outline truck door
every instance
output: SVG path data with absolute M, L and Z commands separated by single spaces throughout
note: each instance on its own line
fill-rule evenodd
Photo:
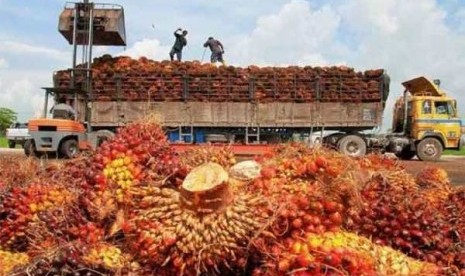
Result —
M 446 147 L 457 147 L 460 139 L 461 122 L 457 115 L 453 102 L 449 100 L 445 101 L 434 101 L 434 130 L 441 133 L 446 139 Z
M 415 104 L 416 110 L 409 110 L 410 112 L 408 116 L 408 121 L 406 130 L 411 134 L 414 139 L 421 139 L 421 137 L 418 137 L 419 133 L 423 131 L 431 131 L 432 129 L 431 124 L 434 116 L 433 111 L 433 104 L 432 100 L 428 99 L 422 99 Z

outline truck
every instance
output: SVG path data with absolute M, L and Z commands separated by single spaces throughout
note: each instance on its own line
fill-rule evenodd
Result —
M 15 148 L 17 144 L 18 145 L 24 146 L 24 143 L 31 138 L 31 137 L 28 132 L 28 125 L 27 123 L 23 123 L 15 122 L 17 123 L 13 123 L 10 127 L 6 129 L 6 137 L 8 141 L 8 144 L 9 148 Z
M 331 132 L 322 139 L 325 144 L 351 156 L 360 157 L 371 151 L 391 152 L 402 159 L 411 159 L 416 155 L 419 159 L 428 161 L 439 160 L 444 149 L 459 149 L 463 130 L 457 110 L 456 100 L 450 97 L 439 87 L 439 83 L 422 76 L 404 82 L 405 92 L 395 104 L 392 133 L 380 134 L 366 134 L 371 130 L 380 128 L 389 94 L 389 77 L 383 69 L 358 72 L 346 67 L 303 67 L 291 66 L 286 68 L 249 66 L 248 68 L 217 67 L 197 62 L 172 63 L 167 61 L 157 62 L 142 58 L 137 60 L 126 57 L 113 58 L 105 55 L 93 60 L 88 55 L 85 63 L 77 65 L 73 57 L 73 68 L 54 73 L 54 87 L 45 88 L 46 99 L 66 96 L 78 113 L 76 120 L 45 118 L 29 120 L 29 130 L 31 137 L 25 148 L 26 154 L 58 153 L 71 159 L 80 150 L 96 147 L 101 142 L 112 137 L 117 128 L 150 114 L 158 114 L 160 122 L 174 148 L 179 150 L 205 143 L 228 143 L 236 153 L 259 153 L 271 145 L 292 140 L 308 141 L 314 132 Z M 124 14 L 121 7 L 118 13 L 111 12 L 120 29 L 107 26 L 100 27 L 101 45 L 121 45 L 124 40 Z M 90 3 L 79 3 L 69 10 L 65 10 L 60 17 L 59 27 L 79 26 L 72 18 L 72 14 L 80 14 L 86 26 L 92 26 L 94 5 Z M 82 41 L 98 41 L 94 28 L 79 31 L 89 37 Z M 59 31 L 76 47 L 79 43 L 77 34 Z M 105 7 L 96 12 L 104 17 L 111 13 Z M 101 20 L 102 24 L 108 24 L 109 20 Z M 86 12 L 75 13 L 80 9 Z

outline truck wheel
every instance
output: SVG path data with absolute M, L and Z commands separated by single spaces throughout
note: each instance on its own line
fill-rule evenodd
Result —
M 395 154 L 396 156 L 397 157 L 402 160 L 411 160 L 416 154 L 416 152 L 411 150 L 407 148 L 405 148 L 400 152 Z
M 115 134 L 112 131 L 104 129 L 105 130 L 98 130 L 97 133 L 97 147 L 101 145 L 103 142 L 108 141 L 114 138 Z
M 37 156 L 35 145 L 33 141 L 31 140 L 26 140 L 24 144 L 24 151 L 26 156 Z
M 8 144 L 9 148 L 15 148 L 16 144 L 15 141 L 9 140 L 8 139 Z
M 69 159 L 73 158 L 78 154 L 79 150 L 78 144 L 76 140 L 75 139 L 71 139 L 63 142 L 60 147 L 60 152 L 64 158 L 68 158 Z
M 438 139 L 434 138 L 426 138 L 424 139 L 418 143 L 417 148 L 417 155 L 420 160 L 425 161 L 434 161 L 439 160 L 441 156 L 443 151 L 443 147 L 441 143 Z
M 348 135 L 343 137 L 339 140 L 338 147 L 339 151 L 344 154 L 353 157 L 361 157 L 365 155 L 366 154 L 367 146 L 364 140 L 364 139 L 359 136 L 355 135 Z

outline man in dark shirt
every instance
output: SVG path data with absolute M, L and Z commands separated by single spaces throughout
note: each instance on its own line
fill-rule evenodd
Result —
M 187 41 L 186 38 L 187 34 L 187 30 L 183 30 L 179 28 L 173 33 L 176 38 L 175 42 L 169 54 L 172 62 L 174 60 L 174 56 L 176 53 L 177 60 L 180 61 L 182 60 L 182 51 L 183 47 L 187 45 Z
M 66 103 L 66 99 L 64 98 L 59 98 L 56 104 L 51 108 L 50 113 L 52 113 L 53 118 L 56 119 L 67 119 L 74 120 L 76 117 L 76 112 L 70 105 Z
M 211 56 L 211 63 L 215 63 L 218 61 L 225 65 L 225 63 L 223 57 L 224 52 L 224 48 L 221 42 L 217 40 L 212 37 L 209 37 L 207 41 L 205 42 L 203 46 L 205 47 L 209 47 L 212 53 Z

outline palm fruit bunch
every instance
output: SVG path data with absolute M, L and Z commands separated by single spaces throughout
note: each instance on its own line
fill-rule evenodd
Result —
M 93 269 L 83 261 L 83 254 L 87 249 L 86 245 L 83 244 L 78 241 L 62 241 L 59 243 L 50 243 L 48 252 L 35 256 L 32 263 L 31 261 L 28 266 L 18 270 L 18 275 L 33 275 L 37 276 L 56 275 L 101 275 L 107 271 Z
M 439 193 L 429 193 L 430 198 L 425 197 L 425 192 L 429 189 L 416 181 L 419 181 L 403 171 L 376 173 L 367 183 L 361 193 L 363 202 L 363 206 L 359 212 L 352 210 L 345 222 L 346 228 L 363 236 L 372 238 L 376 244 L 387 245 L 417 259 L 435 263 L 440 266 L 450 266 L 457 270 L 463 269 L 463 265 L 460 261 L 461 251 L 459 234 L 461 231 L 459 223 L 451 223 L 450 214 L 450 209 L 443 208 L 444 202 L 444 196 Z M 434 187 L 434 190 L 445 188 Z M 435 184 L 444 187 L 444 184 Z
M 40 215 L 47 211 L 68 206 L 76 202 L 77 197 L 74 192 L 59 184 L 54 184 L 32 183 L 22 188 L 18 187 L 12 188 L 1 203 L 0 208 L 0 248 L 7 249 L 24 250 L 28 244 L 28 239 L 26 235 L 27 231 L 32 223 L 40 221 Z
M 15 186 L 27 184 L 37 177 L 40 172 L 39 165 L 37 161 L 32 158 L 26 159 L 20 157 L 4 156 L 0 156 L 0 177 L 1 181 L 0 190 L 0 197 L 2 193 L 2 185 L 5 192 L 8 187 L 13 185 Z
M 379 172 L 380 171 L 387 171 L 402 170 L 404 169 L 397 159 L 393 158 L 390 157 L 386 155 L 376 154 L 369 154 L 364 157 L 357 160 L 357 162 L 363 170 L 375 171 Z
M 0 249 L 0 275 L 9 275 L 16 269 L 26 265 L 29 263 L 30 259 L 28 255 L 24 253 L 15 253 L 7 251 L 4 251 Z
M 177 274 L 192 275 L 200 273 L 211 273 L 218 274 L 222 271 L 244 269 L 246 262 L 247 246 L 251 237 L 265 224 L 268 214 L 259 213 L 267 203 L 261 196 L 243 191 L 233 192 L 228 183 L 228 173 L 219 165 L 215 163 L 207 163 L 194 169 L 188 174 L 179 190 L 149 186 L 139 200 L 137 213 L 123 229 L 131 244 L 135 253 L 143 262 L 171 275 Z
M 86 183 L 84 188 L 86 192 L 83 198 L 84 203 L 94 219 L 101 220 L 115 213 L 120 205 L 130 205 L 134 203 L 131 191 L 146 182 L 152 182 L 158 185 L 167 184 L 175 184 L 176 180 L 180 181 L 177 176 L 180 171 L 177 158 L 170 147 L 162 130 L 159 125 L 150 121 L 135 123 L 120 129 L 114 138 L 103 143 L 89 159 L 87 163 L 89 168 L 86 177 Z
M 418 173 L 416 177 L 416 182 L 422 190 L 423 198 L 431 204 L 437 206 L 442 202 L 447 199 L 452 190 L 449 178 L 446 171 L 442 169 L 435 167 L 428 166 Z
M 274 154 L 269 155 L 263 163 L 260 174 L 251 184 L 248 188 L 272 198 L 279 207 L 276 211 L 275 218 L 271 228 L 274 234 L 282 237 L 297 236 L 303 231 L 321 233 L 328 231 L 337 231 L 342 224 L 346 210 L 352 205 L 358 195 L 357 187 L 345 177 L 345 171 L 354 167 L 353 162 L 347 162 L 346 157 L 335 156 L 333 152 L 326 152 L 292 145 L 286 148 L 278 148 Z
M 199 147 L 189 149 L 183 153 L 180 157 L 180 162 L 185 166 L 190 169 L 191 169 L 209 162 L 220 164 L 224 168 L 230 168 L 236 164 L 236 159 L 231 147 L 227 146 L 218 147 L 216 146 L 197 146 Z
M 129 261 L 129 256 L 121 251 L 121 249 L 113 245 L 106 243 L 94 243 L 90 248 L 86 248 L 86 252 L 83 252 L 83 256 L 82 258 L 85 264 L 86 264 L 90 267 L 96 268 L 100 268 L 106 270 L 115 272 L 122 269 L 127 266 L 127 264 Z
M 288 274 L 304 276 L 315 275 L 439 275 L 443 272 L 438 266 L 429 263 L 418 261 L 388 247 L 376 245 L 368 239 L 356 235 L 356 234 L 344 232 L 327 232 L 321 234 L 309 233 L 303 234 L 301 238 L 289 241 L 284 244 L 285 250 L 282 251 L 274 265 L 270 265 L 266 267 L 260 267 L 254 270 L 254 275 L 281 275 Z
M 454 249 L 456 252 L 453 264 L 461 270 L 462 275 L 465 275 L 465 210 L 465 189 L 462 187 L 455 187 L 451 192 L 441 208 L 446 216 L 446 221 L 448 222 L 448 226 L 454 226 L 452 234 L 453 232 Z

